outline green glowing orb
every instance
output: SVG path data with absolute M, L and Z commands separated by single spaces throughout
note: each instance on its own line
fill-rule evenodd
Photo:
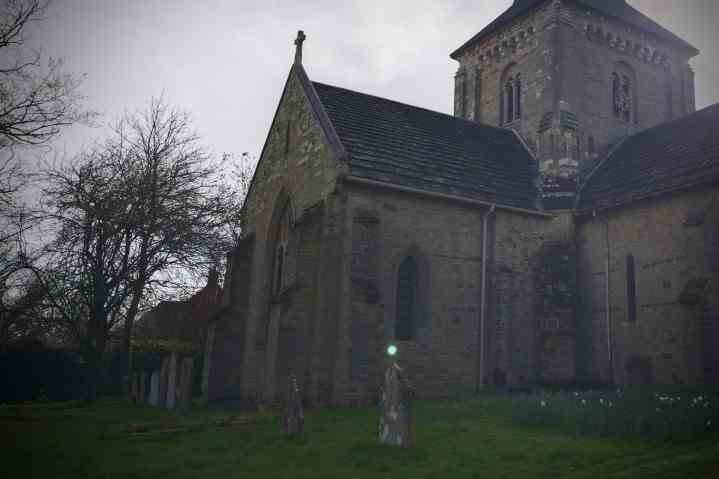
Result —
M 397 351 L 397 347 L 394 345 L 390 345 L 387 349 L 387 353 L 391 356 L 392 356 L 396 355 Z

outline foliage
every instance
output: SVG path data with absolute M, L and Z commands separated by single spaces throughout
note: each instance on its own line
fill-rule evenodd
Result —
M 281 436 L 279 411 L 257 413 L 218 409 L 195 409 L 187 416 L 148 407 L 133 407 L 121 402 L 102 402 L 90 407 L 77 403 L 41 404 L 30 406 L 0 407 L 0 425 L 7 433 L 0 449 L 8 456 L 2 459 L 6 471 L 16 469 L 34 477 L 79 477 L 134 478 L 153 477 L 204 478 L 245 477 L 280 478 L 548 478 L 706 478 L 715 477 L 719 467 L 719 447 L 716 442 L 704 441 L 678 445 L 634 440 L 615 440 L 580 437 L 519 427 L 501 416 L 489 414 L 477 406 L 485 403 L 485 398 L 472 401 L 419 402 L 412 407 L 416 423 L 413 428 L 414 444 L 409 450 L 379 446 L 376 440 L 377 408 L 306 410 L 305 437 L 297 442 Z
M 547 392 L 514 396 L 500 396 L 486 402 L 486 406 L 493 412 L 507 416 L 518 425 L 559 431 L 579 435 L 607 437 L 638 437 L 662 441 L 683 441 L 705 438 L 719 431 L 719 391 L 666 388 L 660 389 L 632 388 L 624 390 L 569 392 Z

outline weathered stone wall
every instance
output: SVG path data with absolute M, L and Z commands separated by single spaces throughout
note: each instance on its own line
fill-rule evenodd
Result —
M 623 384 L 650 382 L 665 384 L 696 384 L 706 382 L 717 383 L 719 378 L 717 351 L 719 347 L 719 189 L 714 187 L 637 202 L 629 206 L 581 219 L 577 230 L 578 266 L 581 297 L 578 318 L 583 333 L 580 343 L 582 372 L 587 379 L 596 382 Z M 634 255 L 636 284 L 636 321 L 631 321 L 628 314 L 627 255 Z M 613 374 L 609 375 L 609 363 L 606 306 L 605 308 L 607 240 L 609 244 L 610 268 L 610 316 Z
M 351 185 L 348 190 L 346 255 L 350 264 L 338 334 L 335 379 L 335 398 L 338 403 L 355 404 L 375 400 L 386 348 L 391 342 L 399 346 L 398 362 L 421 397 L 437 397 L 474 392 L 478 385 L 482 255 L 482 222 L 488 208 L 464 205 L 435 198 L 365 186 Z M 490 216 L 488 234 L 485 384 L 489 386 L 527 386 L 541 382 L 569 382 L 574 381 L 573 304 L 558 314 L 556 309 L 545 308 L 544 276 L 540 272 L 547 242 L 566 244 L 572 239 L 570 215 L 549 218 L 498 210 Z M 394 341 L 398 268 L 402 260 L 411 254 L 418 263 L 418 287 L 420 294 L 417 336 L 413 341 Z M 560 332 L 571 339 L 558 350 L 545 351 L 542 341 L 559 330 L 559 326 L 543 332 L 544 316 L 555 318 L 560 316 L 565 325 Z M 540 374 L 542 360 L 550 365 L 550 373 L 543 379 Z
M 694 78 L 688 63 L 691 53 L 675 45 L 569 1 L 546 1 L 512 23 L 498 30 L 461 54 L 455 84 L 455 115 L 493 125 L 504 125 L 518 131 L 536 155 L 543 173 L 558 176 L 570 176 L 578 170 L 585 172 L 622 137 L 694 111 Z M 628 123 L 613 117 L 612 74 L 620 63 L 634 72 L 636 120 Z M 509 123 L 503 122 L 502 90 L 508 77 L 518 73 L 522 79 L 521 102 L 521 119 Z
M 277 386 L 288 373 L 288 368 L 299 368 L 298 380 L 302 389 L 309 380 L 306 375 L 311 354 L 316 287 L 315 280 L 321 245 L 317 238 L 323 222 L 323 202 L 335 190 L 335 177 L 347 166 L 336 160 L 304 91 L 299 77 L 293 73 L 289 78 L 256 171 L 244 210 L 244 234 L 255 236 L 255 245 L 251 262 L 252 280 L 249 286 L 249 302 L 244 338 L 244 359 L 236 367 L 242 370 L 241 393 L 244 401 L 273 401 L 283 394 L 286 388 Z M 292 223 L 287 264 L 292 271 L 287 287 L 277 296 L 271 290 L 274 251 L 273 236 L 278 218 L 278 211 L 288 199 L 292 209 Z M 301 357 L 295 362 L 288 359 L 291 352 L 286 345 L 291 345 Z
M 594 138 L 596 158 L 600 158 L 621 138 L 694 111 L 693 79 L 689 81 L 689 52 L 664 40 L 643 32 L 622 22 L 569 2 L 565 1 L 557 46 L 560 57 L 560 94 L 561 108 L 576 116 L 581 140 L 581 162 L 585 171 L 594 163 L 594 158 L 587 158 L 587 144 L 589 136 Z M 614 118 L 613 107 L 612 73 L 626 71 L 633 72 L 635 117 L 630 123 Z
M 494 35 L 488 37 L 466 51 L 458 58 L 459 64 L 455 94 L 455 115 L 491 125 L 502 126 L 502 104 L 501 95 L 507 72 L 520 73 L 523 80 L 522 95 L 522 118 L 510 125 L 518 131 L 535 147 L 534 139 L 544 113 L 552 111 L 552 107 L 555 102 L 555 76 L 552 71 L 552 57 L 551 53 L 552 33 L 546 26 L 551 20 L 551 9 L 545 5 L 513 23 L 501 29 Z
M 489 346 L 487 352 L 486 383 L 498 386 L 527 386 L 542 383 L 568 383 L 574 380 L 575 359 L 574 340 L 573 307 L 571 299 L 557 304 L 554 290 L 547 287 L 567 288 L 566 294 L 572 295 L 571 275 L 564 277 L 547 270 L 547 263 L 562 260 L 562 255 L 554 254 L 550 245 L 566 251 L 569 264 L 573 261 L 571 248 L 572 230 L 571 215 L 565 214 L 550 219 L 497 210 L 492 233 L 494 237 L 489 280 L 489 300 L 490 312 L 488 323 Z
M 336 400 L 341 403 L 354 404 L 377 400 L 386 346 L 392 342 L 398 346 L 397 360 L 421 397 L 435 397 L 474 391 L 476 378 L 481 271 L 482 208 L 468 207 L 441 200 L 377 188 L 350 185 L 348 189 L 347 210 L 347 225 L 351 232 L 347 237 L 345 253 L 350 259 L 349 283 L 339 324 L 335 380 Z M 416 340 L 411 341 L 394 341 L 398 268 L 403 259 L 411 255 L 417 262 L 420 312 L 417 316 Z

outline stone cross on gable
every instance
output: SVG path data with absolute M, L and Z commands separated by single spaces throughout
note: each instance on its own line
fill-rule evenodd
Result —
M 296 45 L 295 60 L 295 64 L 300 65 L 302 64 L 302 54 L 303 44 L 306 39 L 306 37 L 303 31 L 299 29 L 296 39 L 294 43 Z

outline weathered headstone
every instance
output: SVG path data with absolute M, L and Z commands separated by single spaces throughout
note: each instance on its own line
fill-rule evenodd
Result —
M 184 358 L 181 363 L 179 378 L 178 399 L 178 409 L 183 412 L 190 410 L 192 395 L 192 388 L 194 363 L 193 358 Z
M 159 406 L 159 389 L 160 375 L 159 371 L 153 371 L 150 378 L 150 390 L 148 399 L 148 403 L 152 406 Z
M 139 404 L 146 404 L 147 400 L 147 375 L 145 371 L 142 371 L 139 376 L 140 383 L 139 390 Z
M 301 437 L 303 433 L 304 419 L 304 414 L 303 410 L 301 392 L 298 386 L 296 378 L 294 374 L 291 374 L 288 382 L 287 405 L 287 414 L 284 420 L 284 433 L 292 437 Z
M 168 371 L 167 401 L 166 406 L 169 410 L 175 409 L 176 405 L 177 373 L 177 353 L 172 353 L 170 357 Z
M 409 414 L 409 402 L 412 392 L 409 385 L 402 375 L 402 369 L 394 362 L 386 369 L 384 377 L 384 385 L 381 396 L 380 401 L 379 440 L 381 444 L 385 444 L 403 447 L 408 447 L 410 439 L 409 434 L 410 419 Z
M 133 403 L 137 403 L 139 399 L 139 380 L 138 375 L 139 374 L 135 373 L 131 375 L 131 395 L 132 401 Z
M 168 383 L 169 361 L 169 357 L 164 357 L 162 363 L 160 371 L 159 387 L 158 406 L 162 408 L 167 408 L 167 389 Z

